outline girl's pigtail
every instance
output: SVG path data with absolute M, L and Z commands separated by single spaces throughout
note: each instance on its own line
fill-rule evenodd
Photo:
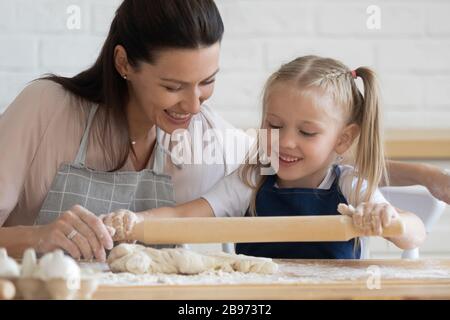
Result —
M 358 179 L 354 200 L 363 199 L 363 201 L 369 201 L 383 177 L 387 180 L 387 175 L 384 151 L 384 145 L 381 127 L 381 112 L 379 91 L 375 73 L 370 69 L 366 67 L 361 67 L 352 72 L 353 77 L 361 77 L 364 87 L 364 95 L 362 98 L 358 88 L 359 104 L 358 121 L 360 125 L 360 133 L 358 143 L 356 149 L 356 156 L 355 163 L 358 173 Z M 363 189 L 364 178 L 367 182 L 367 187 L 363 195 L 359 192 Z

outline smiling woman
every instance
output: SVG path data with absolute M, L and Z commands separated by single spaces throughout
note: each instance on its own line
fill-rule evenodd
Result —
M 199 122 L 203 130 L 232 128 L 203 103 L 213 94 L 215 77 L 219 69 L 220 44 L 224 30 L 219 11 L 212 0 L 125 0 L 117 10 L 108 35 L 98 58 L 93 66 L 71 78 L 54 75 L 48 75 L 32 83 L 11 104 L 0 120 L 0 143 L 2 149 L 9 150 L 8 156 L 1 158 L 0 181 L 2 188 L 0 195 L 0 247 L 7 247 L 11 254 L 19 256 L 26 247 L 34 247 L 40 254 L 60 247 L 75 257 L 105 259 L 105 249 L 112 248 L 111 229 L 106 227 L 98 216 L 123 209 L 138 211 L 195 199 L 201 196 L 222 178 L 236 169 L 225 161 L 220 164 L 207 166 L 176 166 L 165 155 L 171 146 L 164 143 L 176 129 L 192 129 L 191 122 Z M 16 124 L 30 123 L 26 127 Z M 240 139 L 247 139 L 243 132 Z

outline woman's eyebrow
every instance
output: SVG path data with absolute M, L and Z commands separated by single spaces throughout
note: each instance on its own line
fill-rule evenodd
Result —
M 168 81 L 177 83 L 187 85 L 191 83 L 184 81 L 175 79 L 165 78 L 159 78 L 164 81 Z M 214 73 L 203 80 L 201 82 L 208 80 L 213 77 L 218 73 L 220 69 L 217 69 Z

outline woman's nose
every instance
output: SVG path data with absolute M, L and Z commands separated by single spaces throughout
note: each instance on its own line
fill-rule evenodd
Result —
M 192 114 L 196 114 L 200 112 L 201 102 L 201 92 L 199 88 L 196 88 L 189 92 L 185 99 L 184 107 L 183 109 L 187 112 L 191 113 Z

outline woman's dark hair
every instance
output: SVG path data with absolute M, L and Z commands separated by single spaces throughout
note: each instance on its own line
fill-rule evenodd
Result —
M 92 67 L 72 77 L 63 77 L 51 74 L 40 79 L 51 80 L 61 85 L 83 101 L 98 103 L 103 112 L 97 112 L 96 121 L 99 125 L 97 132 L 105 156 L 110 155 L 114 167 L 111 171 L 117 170 L 123 167 L 131 150 L 128 126 L 125 110 L 128 99 L 128 90 L 126 82 L 116 70 L 114 59 L 114 50 L 117 45 L 121 45 L 125 48 L 129 63 L 134 67 L 138 67 L 140 62 L 154 63 L 157 52 L 163 49 L 178 48 L 192 49 L 210 46 L 222 40 L 224 28 L 220 14 L 213 0 L 124 0 L 117 10 L 111 25 L 109 33 L 98 58 Z M 112 129 L 120 131 L 120 141 L 112 143 Z

